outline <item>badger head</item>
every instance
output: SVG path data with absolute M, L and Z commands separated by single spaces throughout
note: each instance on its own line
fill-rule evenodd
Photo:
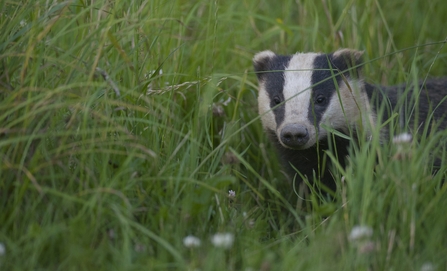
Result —
M 264 129 L 270 132 L 285 148 L 302 150 L 315 146 L 317 142 L 327 139 L 328 133 L 333 129 L 348 135 L 353 128 L 355 132 L 360 124 L 362 127 L 371 126 L 374 117 L 370 109 L 368 98 L 364 90 L 363 82 L 359 77 L 360 70 L 356 67 L 361 63 L 362 52 L 347 49 L 343 49 L 330 54 L 314 53 L 301 53 L 285 56 L 276 54 L 270 51 L 263 51 L 254 56 L 253 62 L 259 83 L 258 105 Z

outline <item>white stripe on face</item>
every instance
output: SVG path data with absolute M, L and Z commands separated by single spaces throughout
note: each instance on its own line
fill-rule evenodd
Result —
M 285 79 L 283 93 L 285 101 L 285 119 L 277 130 L 277 134 L 281 130 L 284 125 L 294 123 L 304 124 L 309 127 L 310 123 L 308 117 L 308 110 L 311 97 L 311 81 L 313 70 L 314 59 L 319 54 L 313 53 L 300 53 L 293 55 L 284 73 L 284 77 Z
M 268 129 L 273 131 L 275 130 L 277 125 L 276 126 L 275 116 L 270 106 L 270 98 L 265 87 L 265 83 L 261 81 L 259 84 L 258 105 L 258 111 L 261 116 L 262 124 L 264 128 L 264 129 Z

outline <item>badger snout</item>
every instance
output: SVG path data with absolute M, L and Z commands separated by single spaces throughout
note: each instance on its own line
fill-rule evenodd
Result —
M 304 125 L 298 124 L 289 124 L 285 126 L 281 129 L 280 135 L 280 139 L 283 144 L 284 145 L 290 148 L 297 149 L 299 149 L 303 147 L 309 140 L 309 134 L 307 129 Z

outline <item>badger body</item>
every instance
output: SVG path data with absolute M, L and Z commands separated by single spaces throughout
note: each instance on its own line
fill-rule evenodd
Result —
M 447 103 L 444 98 L 447 94 L 447 79 L 429 80 L 421 83 L 414 89 L 421 92 L 416 103 L 405 85 L 390 87 L 376 86 L 366 83 L 361 75 L 362 52 L 348 49 L 342 49 L 332 53 L 299 53 L 292 55 L 278 55 L 270 51 L 264 51 L 255 55 L 253 61 L 259 84 L 258 107 L 264 129 L 278 150 L 289 176 L 301 181 L 301 176 L 306 176 L 311 182 L 314 177 L 333 191 L 336 187 L 332 176 L 330 159 L 326 157 L 326 152 L 331 150 L 341 166 L 345 166 L 345 158 L 348 153 L 348 146 L 357 135 L 372 136 L 371 132 L 378 122 L 387 119 L 393 112 L 402 113 L 399 107 L 405 106 L 411 114 L 404 113 L 412 117 L 399 119 L 409 127 L 413 127 L 415 122 L 422 126 L 427 120 L 436 124 L 439 129 L 445 129 L 447 125 L 444 115 L 447 111 Z M 344 133 L 347 137 L 337 136 Z

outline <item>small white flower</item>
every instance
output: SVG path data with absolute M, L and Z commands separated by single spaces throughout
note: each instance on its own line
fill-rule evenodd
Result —
M 423 264 L 420 269 L 422 271 L 434 271 L 435 269 L 434 265 L 430 262 L 427 262 Z
M 348 238 L 351 242 L 355 242 L 359 240 L 364 239 L 371 237 L 373 233 L 373 229 L 371 227 L 365 226 L 354 226 L 351 231 Z
M 234 235 L 231 233 L 217 233 L 212 237 L 211 241 L 214 246 L 223 248 L 228 249 L 232 247 L 234 240 Z
M 183 242 L 184 246 L 189 248 L 198 247 L 201 245 L 201 240 L 197 237 L 191 235 L 184 237 Z
M 26 20 L 21 20 L 20 22 L 20 26 L 23 27 L 27 25 L 27 24 Z
M 232 190 L 230 190 L 228 191 L 228 195 L 231 199 L 232 198 L 236 197 L 236 192 Z
M 410 143 L 412 139 L 412 135 L 408 133 L 403 133 L 393 137 L 393 143 L 398 144 L 406 143 Z
M 0 242 L 0 256 L 1 256 L 5 255 L 6 251 L 5 245 L 4 244 Z

